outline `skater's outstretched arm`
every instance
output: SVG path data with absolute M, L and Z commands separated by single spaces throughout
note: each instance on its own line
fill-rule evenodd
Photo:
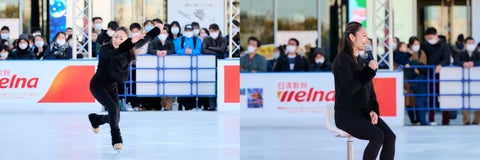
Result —
M 138 36 L 133 38 L 129 38 L 120 44 L 118 48 L 116 48 L 111 44 L 104 45 L 100 50 L 100 56 L 107 59 L 114 59 L 119 57 L 125 54 L 129 54 L 130 53 L 129 50 L 130 50 L 134 47 L 136 42 L 137 42 L 144 37 Z

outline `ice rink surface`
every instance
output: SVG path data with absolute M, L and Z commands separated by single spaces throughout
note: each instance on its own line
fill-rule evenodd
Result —
M 184 112 L 165 112 L 155 111 L 133 112 L 122 112 L 120 124 L 124 142 L 124 149 L 121 153 L 117 153 L 112 149 L 108 125 L 103 125 L 98 136 L 93 133 L 87 118 L 88 112 L 49 112 L 40 111 L 36 112 L 0 112 L 0 159 L 5 160 L 21 159 L 52 160 L 151 160 L 239 160 L 339 160 L 346 159 L 346 139 L 334 137 L 333 133 L 321 127 L 305 128 L 265 127 L 239 127 L 239 117 L 237 113 L 192 111 Z M 418 126 L 392 127 L 397 136 L 396 160 L 480 160 L 480 126 L 456 126 Z M 368 141 L 354 139 L 355 159 L 361 159 L 363 150 Z
M 110 136 L 109 125 L 100 126 L 100 134 L 94 135 L 87 117 L 88 112 L 30 112 L 0 113 L 0 160 L 25 160 L 29 159 L 42 160 L 168 160 L 239 160 L 239 125 L 238 114 L 196 111 L 176 112 L 146 111 L 142 112 L 121 112 L 120 126 L 124 143 L 124 150 L 118 153 L 112 149 Z
M 292 128 L 278 127 L 274 128 L 254 127 L 242 127 L 240 135 L 241 159 L 250 160 L 347 160 L 347 138 L 340 138 L 334 136 L 336 135 L 325 128 L 318 127 L 312 128 Z M 461 125 L 462 121 L 462 117 L 459 112 L 457 119 L 451 121 L 451 126 L 401 126 L 391 127 L 397 136 L 396 143 L 396 160 L 480 160 L 480 125 L 468 126 Z M 369 141 L 354 139 L 354 160 L 361 160 L 363 155 L 363 150 Z M 441 118 L 440 113 L 436 113 L 436 122 L 440 122 Z

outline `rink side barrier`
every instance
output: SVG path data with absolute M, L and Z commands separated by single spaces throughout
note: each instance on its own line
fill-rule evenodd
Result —
M 420 94 L 416 93 L 410 94 L 405 93 L 404 97 L 415 96 L 413 97 L 420 96 L 427 97 L 431 99 L 436 99 L 438 96 L 438 102 L 434 100 L 427 100 L 427 108 L 423 108 L 423 110 L 434 111 L 444 110 L 456 111 L 465 110 L 480 110 L 480 67 L 476 67 L 468 69 L 462 68 L 464 67 L 454 66 L 442 67 L 438 80 L 434 75 L 435 66 L 429 66 L 410 66 L 411 69 L 426 69 L 428 75 L 426 80 L 415 80 L 417 79 L 404 80 L 404 82 L 415 83 L 427 83 L 427 94 Z M 406 108 L 405 111 L 414 110 L 421 110 L 418 108 Z M 400 66 L 399 70 L 405 69 L 405 66 Z M 439 86 L 433 84 L 439 81 Z
M 198 102 L 198 97 L 215 97 L 218 93 L 222 93 L 217 98 L 217 109 L 221 111 L 224 110 L 238 110 L 239 100 L 239 58 L 217 60 L 215 56 L 211 55 L 199 55 L 195 56 L 175 55 L 171 55 L 162 57 L 150 55 L 138 55 L 136 62 L 136 67 L 131 67 L 130 73 L 133 75 L 133 71 L 136 70 L 136 81 L 132 77 L 123 85 L 125 93 L 120 94 L 124 98 L 131 96 L 144 97 L 197 97 L 196 109 L 199 109 Z M 136 82 L 136 93 L 132 90 Z
M 313 126 L 324 127 L 324 116 L 325 106 L 334 106 L 335 97 L 334 78 L 331 72 L 305 72 L 301 73 L 240 73 L 240 106 L 241 126 L 246 127 L 278 126 L 281 127 L 311 127 Z M 377 97 L 380 107 L 381 118 L 391 125 L 397 125 L 399 126 L 404 124 L 403 78 L 403 73 L 398 71 L 379 71 L 373 81 Z
M 90 93 L 90 81 L 95 72 L 98 61 L 95 59 L 81 59 L 77 60 L 12 60 L 2 61 L 0 67 L 0 111 L 7 111 L 11 109 L 34 110 L 44 110 L 57 109 L 61 111 L 67 110 L 78 111 L 97 111 L 102 108 Z M 143 75 L 139 74 L 137 79 L 140 89 L 138 94 L 133 94 L 131 88 L 125 89 L 126 94 L 120 93 L 124 98 L 128 96 L 153 96 L 158 97 L 163 96 L 208 97 L 216 96 L 216 93 L 223 93 L 217 99 L 217 110 L 238 110 L 239 100 L 239 58 L 233 59 L 218 60 L 218 67 L 215 67 L 215 57 L 207 55 L 191 56 L 184 56 L 170 55 L 165 57 L 149 56 L 137 56 L 137 68 L 132 68 L 131 71 L 137 69 L 139 73 L 146 72 Z M 123 87 L 132 86 L 134 81 L 130 78 Z M 219 86 L 215 86 L 217 81 L 215 78 L 219 79 Z
M 90 91 L 89 83 L 96 70 L 97 60 L 7 60 L 0 62 L 0 111 L 23 110 L 32 111 L 55 110 L 99 110 L 101 105 L 95 104 L 95 100 Z

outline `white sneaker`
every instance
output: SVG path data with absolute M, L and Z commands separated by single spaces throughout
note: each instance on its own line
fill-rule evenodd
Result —
M 435 123 L 437 122 L 430 122 L 430 125 L 434 125 L 434 126 L 439 124 Z

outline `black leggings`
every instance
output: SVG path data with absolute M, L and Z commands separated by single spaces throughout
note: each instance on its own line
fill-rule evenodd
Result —
M 100 78 L 96 75 L 95 74 L 90 83 L 90 90 L 94 97 L 98 100 L 100 104 L 104 106 L 108 113 L 108 115 L 101 116 L 104 123 L 109 123 L 110 125 L 111 131 L 115 131 L 113 132 L 119 131 L 120 108 L 119 106 L 118 85 L 117 83 L 113 82 L 106 82 Z
M 371 122 L 371 119 L 368 113 L 345 111 L 335 111 L 335 123 L 338 128 L 343 130 L 348 133 L 352 136 L 358 138 L 358 139 L 369 140 L 369 142 L 365 149 L 363 156 L 363 160 L 375 160 L 379 151 L 381 147 L 380 160 L 393 160 L 395 152 L 395 142 L 396 136 L 384 121 L 380 118 L 378 118 L 378 124 L 374 126 Z

